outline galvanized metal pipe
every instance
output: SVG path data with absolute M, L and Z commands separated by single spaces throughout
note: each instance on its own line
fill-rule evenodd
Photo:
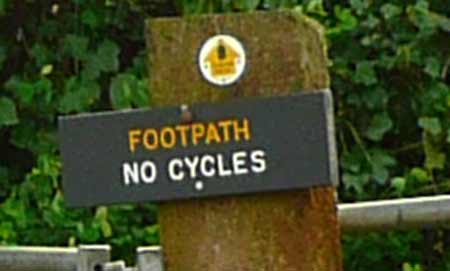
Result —
M 140 271 L 163 271 L 162 255 L 160 247 L 156 246 L 152 246 L 150 247 L 141 247 L 137 248 L 137 270 Z
M 78 248 L 59 248 L 37 247 L 0 247 L 0 270 L 5 271 L 77 271 L 78 252 Z
M 421 197 L 406 199 L 387 200 L 346 204 L 340 204 L 338 207 L 339 216 L 341 227 L 345 232 L 359 231 L 401 229 L 437 225 L 450 222 L 450 195 L 440 195 L 442 196 Z
M 439 196 L 365 202 L 338 205 L 338 210 L 341 227 L 345 232 L 377 230 L 384 230 L 431 226 L 450 222 L 450 195 Z M 77 248 L 20 247 L 0 247 L 0 271 L 85 271 L 97 263 L 106 263 L 109 259 L 109 246 L 81 246 Z M 137 251 L 137 271 L 163 271 L 161 249 L 158 247 L 139 247 Z
M 89 271 L 94 270 L 94 267 L 110 260 L 110 247 L 106 245 L 83 245 L 76 248 L 35 247 L 0 247 L 0 270 L 3 271 Z
M 112 262 L 103 264 L 101 270 L 102 271 L 124 271 L 127 269 L 124 261 L 115 261 L 117 262 Z
M 110 261 L 110 253 L 111 247 L 108 245 L 80 245 L 78 249 L 78 256 L 77 271 L 93 271 L 102 270 L 97 268 Z

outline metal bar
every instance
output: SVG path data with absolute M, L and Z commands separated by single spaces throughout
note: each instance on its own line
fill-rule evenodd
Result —
M 345 232 L 359 231 L 399 229 L 437 225 L 450 222 L 450 195 L 440 195 L 442 196 L 422 197 L 407 199 L 388 200 L 345 204 L 340 204 L 338 207 L 339 216 L 341 227 Z
M 78 256 L 78 248 L 59 248 L 37 247 L 0 247 L 0 270 L 5 271 L 76 271 Z
M 361 203 L 339 204 L 338 210 L 341 227 L 346 232 L 376 230 L 384 230 L 408 228 L 438 225 L 450 222 L 450 195 L 441 195 L 443 196 L 423 197 L 415 198 L 365 202 Z M 0 271 L 82 271 L 91 270 L 97 264 L 109 262 L 109 246 L 81 246 L 77 248 L 22 247 L 0 247 Z M 137 252 L 137 271 L 163 271 L 161 247 L 154 246 L 152 247 L 138 247 Z
M 89 271 L 94 270 L 94 267 L 103 263 L 109 261 L 110 250 L 110 246 L 100 245 L 82 245 L 77 248 L 34 247 L 0 247 L 0 270 L 3 271 Z
M 103 264 L 101 270 L 102 271 L 126 271 L 126 269 L 127 269 L 124 261 L 115 261 L 117 262 L 112 262 Z
M 161 248 L 157 246 L 152 246 L 150 247 L 141 247 L 137 248 L 137 270 L 140 271 L 163 271 L 162 257 Z
M 94 271 L 101 270 L 101 266 L 105 263 L 110 261 L 110 253 L 111 247 L 108 245 L 80 245 L 78 249 L 77 271 Z

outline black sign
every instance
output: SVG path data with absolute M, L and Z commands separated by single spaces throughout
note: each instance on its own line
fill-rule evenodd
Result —
M 170 200 L 269 191 L 275 191 L 336 184 L 337 167 L 333 130 L 331 94 L 328 90 L 315 93 L 284 97 L 250 99 L 231 103 L 196 105 L 189 109 L 194 119 L 188 123 L 182 120 L 182 110 L 178 108 L 168 108 L 153 110 L 135 110 L 90 114 L 60 118 L 60 136 L 63 161 L 63 173 L 64 187 L 67 204 L 74 207 L 133 202 Z

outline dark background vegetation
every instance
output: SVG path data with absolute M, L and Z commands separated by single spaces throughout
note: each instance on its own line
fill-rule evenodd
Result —
M 115 258 L 132 259 L 135 246 L 157 244 L 159 240 L 155 206 L 147 204 L 70 210 L 65 208 L 61 190 L 61 165 L 56 135 L 58 115 L 95 111 L 148 106 L 147 73 L 145 60 L 144 21 L 147 16 L 166 16 L 211 13 L 246 12 L 284 8 L 294 8 L 313 17 L 326 26 L 333 88 L 335 94 L 337 135 L 339 145 L 341 174 L 340 201 L 348 202 L 446 193 L 450 191 L 450 94 L 449 81 L 450 51 L 450 5 L 448 0 L 386 1 L 362 0 L 337 1 L 317 0 L 214 0 L 187 0 L 175 2 L 156 0 L 70 0 L 65 1 L 31 0 L 0 0 L 0 245 L 51 245 L 70 246 L 82 243 L 107 243 L 113 245 Z M 399 270 L 403 271 L 450 270 L 450 228 L 444 227 L 437 229 L 344 235 L 346 270 L 376 271 Z

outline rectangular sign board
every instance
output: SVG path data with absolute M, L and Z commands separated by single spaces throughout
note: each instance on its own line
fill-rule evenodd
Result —
M 63 163 L 63 183 L 67 205 L 73 207 L 82 207 L 120 203 L 152 201 L 161 201 L 273 191 L 335 185 L 337 181 L 337 170 L 331 94 L 328 90 L 292 96 L 268 98 L 257 98 L 221 104 L 199 104 L 189 108 L 193 118 L 190 122 L 182 121 L 182 109 L 175 107 L 150 110 L 128 110 L 63 117 L 59 118 L 59 133 Z

